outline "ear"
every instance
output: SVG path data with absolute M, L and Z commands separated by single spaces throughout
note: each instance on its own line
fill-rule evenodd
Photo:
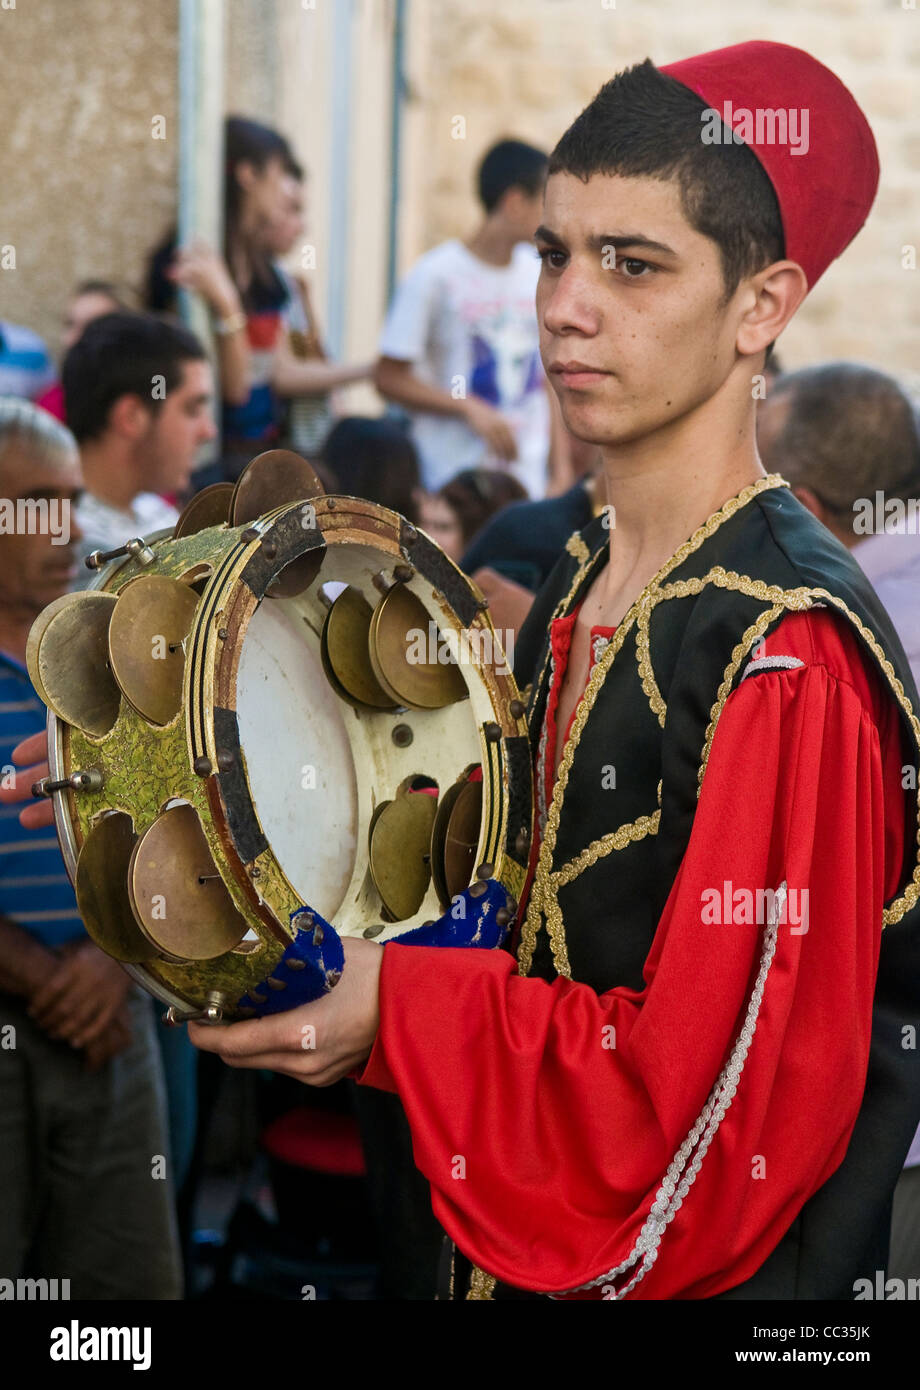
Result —
M 258 176 L 258 172 L 252 161 L 244 160 L 237 163 L 233 169 L 233 175 L 241 188 L 247 192 L 251 190 Z
M 816 495 L 810 488 L 803 486 L 794 486 L 791 491 L 815 517 L 824 524 L 828 525 L 829 514 L 826 508 Z
M 745 306 L 736 337 L 737 350 L 744 356 L 759 354 L 778 337 L 801 304 L 809 290 L 804 271 L 796 262 L 785 260 L 774 263 L 749 279 L 743 302 Z
M 141 437 L 149 427 L 153 410 L 138 394 L 124 394 L 114 402 L 109 412 L 107 426 L 109 430 L 127 440 L 134 441 Z

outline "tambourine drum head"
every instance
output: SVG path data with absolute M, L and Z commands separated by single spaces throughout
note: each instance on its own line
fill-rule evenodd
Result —
M 288 605 L 263 603 L 251 618 L 241 650 L 237 679 L 237 719 L 250 793 L 260 824 L 275 856 L 297 894 L 329 920 L 337 912 L 354 869 L 357 841 L 358 797 L 353 757 L 344 722 L 345 713 L 355 718 L 330 687 L 319 660 L 303 639 L 303 619 Z

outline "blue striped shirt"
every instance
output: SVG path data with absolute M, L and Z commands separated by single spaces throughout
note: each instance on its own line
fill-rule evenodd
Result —
M 17 922 L 50 948 L 82 936 L 84 932 L 73 889 L 68 878 L 53 825 L 32 831 L 24 828 L 19 821 L 20 805 L 0 806 L 0 914 Z M 25 667 L 6 653 L 0 651 L 0 763 L 4 776 L 12 770 L 11 751 L 21 740 L 45 728 L 46 710 L 32 686 Z

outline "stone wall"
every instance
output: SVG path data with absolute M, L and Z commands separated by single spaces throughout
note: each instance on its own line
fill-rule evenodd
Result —
M 16 269 L 0 270 L 0 316 L 27 325 L 42 334 L 56 352 L 59 321 L 69 289 L 78 279 L 105 278 L 133 286 L 141 281 L 144 257 L 175 216 L 177 141 L 177 0 L 18 0 L 14 8 L 0 7 L 0 244 L 15 246 Z
M 785 366 L 794 367 L 830 357 L 857 358 L 909 376 L 920 367 L 920 271 L 902 268 L 902 247 L 920 247 L 920 8 L 911 0 L 783 0 L 688 4 L 681 0 L 527 0 L 432 1 L 425 9 L 424 49 L 414 63 L 413 161 L 406 196 L 418 209 L 402 248 L 404 262 L 447 236 L 468 234 L 478 218 L 473 179 L 479 154 L 493 141 L 508 134 L 550 148 L 599 87 L 620 68 L 648 57 L 661 64 L 705 50 L 757 38 L 793 43 L 814 53 L 847 83 L 868 115 L 879 147 L 882 171 L 879 195 L 866 227 L 805 302 L 778 347 Z M 457 116 L 465 118 L 465 138 L 454 139 Z
M 661 63 L 705 49 L 760 36 L 795 43 L 813 51 L 848 83 L 868 113 L 880 147 L 883 182 L 865 231 L 820 283 L 782 339 L 780 353 L 789 367 L 833 356 L 859 358 L 905 374 L 920 366 L 920 271 L 903 268 L 902 247 L 920 245 L 920 114 L 916 101 L 920 55 L 920 8 L 911 0 L 782 0 L 687 3 L 683 0 L 408 0 L 408 82 L 398 223 L 400 268 L 444 237 L 469 233 L 478 218 L 472 183 L 478 157 L 493 140 L 511 134 L 549 147 L 613 71 L 648 56 Z M 0 315 L 34 326 L 56 349 L 58 317 L 69 287 L 79 278 L 101 275 L 135 285 L 150 247 L 174 220 L 176 201 L 178 0 L 0 0 L 0 246 L 15 245 L 16 270 L 0 270 Z M 393 0 L 227 0 L 225 107 L 276 124 L 289 133 L 310 171 L 308 241 L 316 246 L 315 297 L 325 316 L 332 238 L 331 112 L 343 89 L 331 62 L 334 6 L 349 4 L 353 39 L 350 116 L 343 351 L 353 358 L 371 354 L 385 307 Z M 153 139 L 155 116 L 165 117 L 165 140 Z

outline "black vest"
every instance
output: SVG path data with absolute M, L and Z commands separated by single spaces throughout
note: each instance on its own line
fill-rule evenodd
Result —
M 645 959 L 690 837 L 699 792 L 718 718 L 756 646 L 788 613 L 821 604 L 844 615 L 871 655 L 899 706 L 909 763 L 920 764 L 920 704 L 906 657 L 884 609 L 854 559 L 773 475 L 744 490 L 704 524 L 658 573 L 624 618 L 592 673 L 558 769 L 552 804 L 537 811 L 546 818 L 544 847 L 531 891 L 518 949 L 519 971 L 550 979 L 561 973 L 603 992 L 617 986 L 641 989 Z M 902 1027 L 920 1027 L 920 875 L 917 792 L 904 792 L 910 833 L 898 894 L 885 907 L 868 1076 L 864 1098 L 845 1160 L 805 1206 L 775 1251 L 749 1280 L 718 1297 L 753 1299 L 853 1299 L 854 1281 L 886 1266 L 892 1191 L 920 1118 L 919 1052 L 902 1047 Z M 599 517 L 573 536 L 536 600 L 518 640 L 514 675 L 529 692 L 529 726 L 537 769 L 550 678 L 549 622 L 572 611 L 607 561 L 609 533 Z M 516 1297 L 477 1270 L 472 1297 Z M 597 913 L 597 903 L 616 904 L 615 913 Z

